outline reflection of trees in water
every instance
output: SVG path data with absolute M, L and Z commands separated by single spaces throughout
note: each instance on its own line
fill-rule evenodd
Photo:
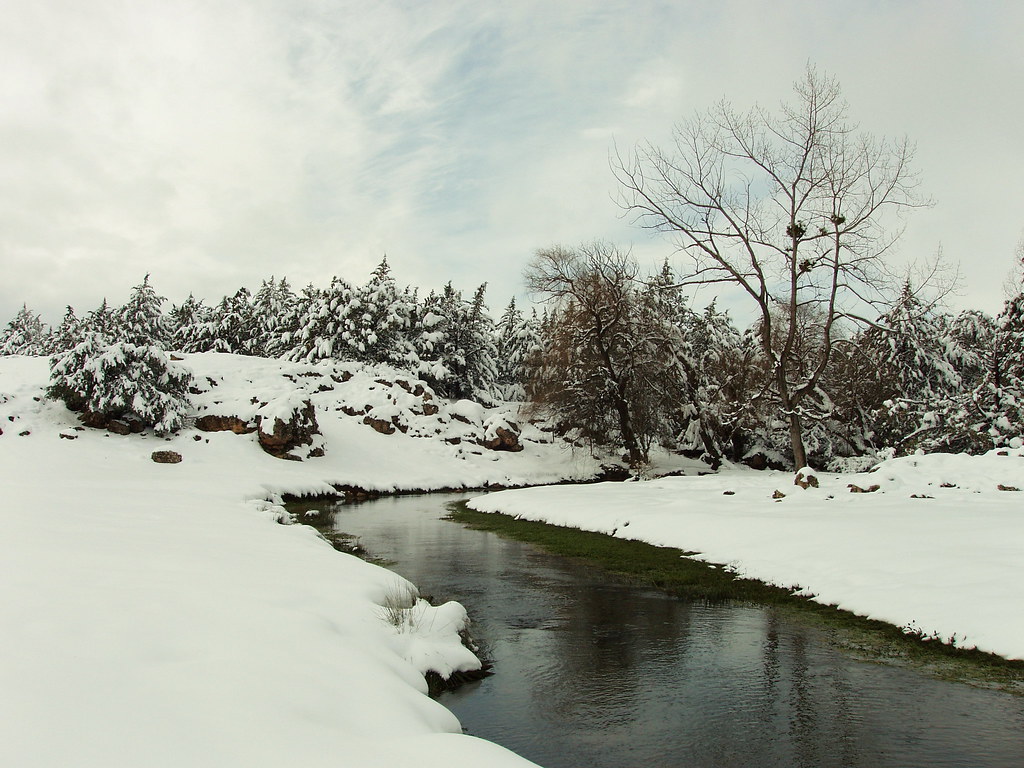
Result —
M 1024 699 L 940 682 L 885 666 L 859 663 L 833 650 L 822 633 L 789 621 L 786 612 L 734 604 L 694 604 L 611 582 L 599 571 L 535 551 L 533 547 L 438 521 L 440 505 L 422 515 L 422 499 L 376 501 L 335 517 L 338 528 L 359 536 L 370 551 L 399 561 L 393 568 L 439 599 L 459 599 L 471 612 L 474 636 L 488 645 L 496 662 L 496 676 L 446 699 L 472 734 L 496 740 L 547 766 L 770 766 L 1023 765 Z

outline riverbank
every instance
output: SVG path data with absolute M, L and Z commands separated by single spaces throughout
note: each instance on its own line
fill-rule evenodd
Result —
M 463 735 L 457 718 L 427 695 L 426 672 L 450 674 L 480 665 L 457 636 L 467 617 L 456 602 L 434 607 L 413 599 L 415 587 L 393 573 L 336 551 L 309 526 L 278 524 L 288 516 L 276 502 L 282 494 L 327 493 L 344 484 L 376 489 L 453 486 L 529 475 L 528 470 L 502 470 L 486 457 L 451 445 L 383 435 L 350 419 L 321 419 L 328 454 L 321 461 L 285 462 L 262 452 L 253 435 L 187 430 L 167 441 L 149 433 L 124 435 L 79 427 L 75 414 L 41 397 L 48 373 L 45 359 L 0 358 L 0 730 L 0 763 L 15 766 L 263 766 L 293 764 L 308 766 L 524 766 L 532 764 L 493 744 Z M 229 380 L 249 368 L 244 384 L 260 383 L 256 364 L 244 358 L 198 360 L 224 395 L 255 396 Z M 150 458 L 155 451 L 174 451 L 182 461 L 163 465 Z M 524 450 L 517 457 L 524 468 L 533 464 Z
M 980 456 L 936 455 L 889 460 L 867 475 L 818 474 L 819 487 L 795 487 L 793 474 L 732 469 L 711 476 L 664 478 L 656 481 L 502 491 L 469 501 L 471 509 L 585 530 L 677 549 L 736 574 L 790 590 L 820 603 L 893 625 L 912 635 L 1019 660 L 1024 658 L 1024 520 L 1020 488 L 1024 488 L 1024 451 L 1019 449 Z
M 902 630 L 896 626 L 814 601 L 789 589 L 738 576 L 733 571 L 696 559 L 682 550 L 585 530 L 524 519 L 499 513 L 477 512 L 464 501 L 449 505 L 451 520 L 473 529 L 492 532 L 506 538 L 527 542 L 551 553 L 594 565 L 630 584 L 652 588 L 686 600 L 712 604 L 735 602 L 781 610 L 792 621 L 823 632 L 832 644 L 859 659 L 917 669 L 937 678 L 1024 695 L 1024 661 L 1012 661 L 991 653 L 957 647 Z

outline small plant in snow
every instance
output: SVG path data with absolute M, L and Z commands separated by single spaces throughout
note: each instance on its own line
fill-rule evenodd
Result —
M 391 625 L 401 632 L 411 630 L 415 623 L 415 608 L 420 597 L 413 586 L 404 582 L 395 582 L 387 589 L 382 606 L 384 619 Z
M 126 342 L 111 342 L 101 333 L 89 332 L 81 342 L 66 352 L 50 359 L 51 373 L 47 396 L 63 402 L 70 410 L 87 412 L 108 419 L 128 418 L 136 420 L 162 434 L 173 432 L 181 427 L 190 406 L 187 392 L 193 378 L 188 370 L 172 363 L 163 351 L 153 345 L 136 345 Z

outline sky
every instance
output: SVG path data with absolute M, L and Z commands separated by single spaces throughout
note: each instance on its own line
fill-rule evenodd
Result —
M 1023 55 L 1019 46 L 1024 4 L 1016 2 L 740 2 L 521 0 L 493 1 L 175 0 L 5 0 L 0 9 L 0 324 L 24 304 L 56 323 L 69 303 L 82 315 L 105 299 L 119 305 L 148 272 L 158 293 L 177 303 L 191 293 L 212 303 L 243 286 L 255 290 L 265 278 L 286 276 L 293 286 L 326 285 L 334 274 L 361 284 L 385 254 L 399 284 L 438 289 L 448 281 L 467 292 L 487 281 L 490 307 L 496 315 L 513 295 L 526 298 L 521 272 L 538 248 L 603 239 L 631 248 L 645 266 L 676 259 L 672 241 L 636 227 L 620 207 L 609 155 L 647 141 L 667 147 L 673 125 L 725 98 L 739 108 L 779 106 L 810 63 L 840 81 L 851 118 L 876 136 L 910 137 L 923 192 L 936 204 L 911 214 L 894 260 L 906 262 L 942 255 L 963 274 L 951 307 L 998 312 L 1024 229 Z M 704 288 L 694 301 L 702 306 L 715 296 Z

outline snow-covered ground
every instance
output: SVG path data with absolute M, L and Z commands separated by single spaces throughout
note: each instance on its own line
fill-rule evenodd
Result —
M 395 371 L 346 365 L 305 366 L 229 355 L 188 355 L 184 361 L 196 374 L 195 415 L 252 417 L 281 413 L 308 398 L 315 406 L 325 455 L 300 462 L 275 459 L 259 448 L 256 435 L 184 430 L 172 439 L 80 428 L 75 414 L 41 396 L 48 374 L 46 359 L 0 357 L 0 765 L 22 766 L 527 765 L 508 751 L 462 734 L 453 715 L 425 695 L 424 672 L 474 668 L 479 662 L 458 642 L 466 614 L 458 604 L 395 611 L 414 588 L 386 570 L 336 552 L 309 527 L 278 525 L 280 494 L 324 493 L 341 484 L 382 491 L 529 484 L 592 477 L 600 467 L 585 451 L 574 454 L 535 427 L 520 422 L 520 453 L 481 448 L 516 417 L 512 411 L 428 399 Z M 504 492 L 478 500 L 475 505 L 702 551 L 703 557 L 780 584 L 801 584 L 827 602 L 950 637 L 1013 657 L 1023 657 L 1024 494 L 995 490 L 998 484 L 1024 488 L 1024 457 L 1010 456 L 932 457 L 891 462 L 868 476 L 823 476 L 821 489 L 795 489 L 790 475 L 731 471 L 714 476 Z M 182 462 L 158 465 L 150 459 L 154 450 L 176 450 Z M 881 485 L 875 494 L 849 494 L 846 482 Z M 396 430 L 386 436 L 364 422 L 367 416 Z M 773 502 L 776 487 L 788 495 Z
M 76 415 L 41 396 L 49 375 L 46 359 L 0 357 L 0 766 L 456 766 L 509 766 L 530 764 L 502 748 L 462 734 L 455 716 L 425 694 L 424 672 L 475 668 L 480 663 L 458 640 L 466 612 L 455 602 L 434 608 L 422 602 L 403 614 L 401 601 L 413 588 L 393 573 L 336 551 L 309 527 L 277 525 L 279 493 L 329 492 L 336 483 L 383 490 L 512 484 L 593 474 L 597 465 L 525 431 L 521 453 L 486 451 L 469 439 L 488 430 L 470 404 L 440 404 L 431 419 L 402 406 L 392 380 L 353 367 L 345 384 L 330 379 L 337 371 L 227 355 L 194 355 L 184 360 L 197 374 L 196 414 L 236 415 L 245 420 L 303 392 L 316 403 L 326 454 L 300 463 L 273 458 L 259 449 L 255 434 L 186 430 L 166 441 L 151 434 L 122 436 L 78 427 Z M 399 419 L 418 420 L 406 433 L 384 435 L 339 410 L 353 398 Z M 154 450 L 174 450 L 183 456 L 178 464 L 156 464 L 149 457 Z M 429 427 L 433 436 L 459 442 L 409 436 Z
M 734 469 L 703 477 L 676 477 L 644 482 L 510 490 L 471 500 L 470 506 L 483 512 L 499 512 L 698 552 L 701 560 L 728 566 L 737 573 L 784 587 L 797 587 L 817 600 L 966 647 L 974 647 L 1010 658 L 1024 659 L 1024 450 L 1016 449 L 977 457 L 937 454 L 888 460 L 871 473 L 854 475 L 818 474 L 820 487 L 797 488 L 792 474 Z M 872 493 L 851 492 L 850 484 L 866 490 L 878 486 Z

